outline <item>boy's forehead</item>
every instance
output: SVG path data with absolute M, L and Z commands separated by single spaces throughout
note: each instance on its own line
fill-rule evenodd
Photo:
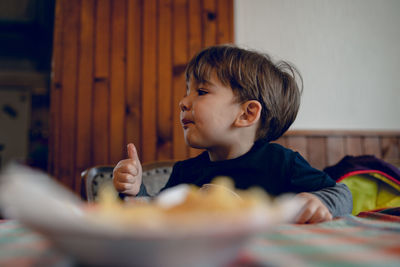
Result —
M 205 75 L 205 74 L 200 77 L 198 77 L 195 75 L 190 75 L 188 82 L 187 80 L 187 85 L 201 85 L 203 84 L 208 85 L 212 85 L 219 81 L 219 80 L 215 71 L 213 71 L 207 75 Z

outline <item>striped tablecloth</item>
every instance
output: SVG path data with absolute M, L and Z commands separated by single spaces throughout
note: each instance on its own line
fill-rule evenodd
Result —
M 253 239 L 245 249 L 237 262 L 232 266 L 294 266 L 298 267 L 307 266 L 339 266 L 343 267 L 350 266 L 400 266 L 400 217 L 381 213 L 371 212 L 361 214 L 357 217 L 349 216 L 329 222 L 311 225 L 282 225 L 273 231 L 261 235 Z
M 274 230 L 260 234 L 252 239 L 229 267 L 246 266 L 350 266 L 400 266 L 400 217 L 379 213 L 364 213 L 357 217 L 349 216 L 325 223 L 310 225 L 298 225 L 290 224 L 277 226 Z M 71 261 L 65 256 L 54 250 L 49 242 L 38 234 L 15 221 L 1 221 L 0 226 L 0 266 L 72 266 Z
M 33 231 L 23 226 L 16 221 L 0 221 L 0 267 L 8 267 L 41 266 L 70 266 L 71 260 L 53 249 L 49 241 Z

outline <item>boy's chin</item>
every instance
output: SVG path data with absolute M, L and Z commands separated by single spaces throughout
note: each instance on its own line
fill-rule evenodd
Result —
M 190 147 L 196 149 L 205 149 L 205 147 L 197 142 L 196 142 L 193 140 L 192 140 L 185 138 L 185 143 Z

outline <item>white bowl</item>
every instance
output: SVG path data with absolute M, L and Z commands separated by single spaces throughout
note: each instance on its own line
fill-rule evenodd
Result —
M 280 202 L 272 209 L 257 209 L 245 211 L 232 217 L 207 217 L 195 224 L 188 225 L 176 224 L 149 223 L 158 227 L 148 227 L 142 224 L 122 225 L 117 223 L 113 218 L 107 219 L 94 217 L 92 213 L 85 208 L 85 203 L 45 174 L 18 166 L 14 166 L 4 173 L 1 178 L 0 199 L 0 206 L 7 217 L 19 220 L 24 224 L 36 230 L 52 241 L 57 248 L 80 263 L 99 266 L 216 266 L 222 266 L 236 259 L 240 250 L 253 235 L 267 230 L 279 223 L 286 222 L 294 216 L 300 208 L 297 202 L 291 199 Z
M 185 266 L 222 266 L 234 260 L 237 256 L 239 251 L 248 239 L 249 233 L 233 233 L 225 235 L 211 235 L 180 237 L 152 237 L 118 236 L 99 233 L 81 233 L 77 232 L 69 233 L 65 233 L 61 230 L 53 233 L 45 233 L 45 236 L 52 240 L 60 250 L 68 254 L 81 263 L 98 266 L 164 266 L 168 267 Z

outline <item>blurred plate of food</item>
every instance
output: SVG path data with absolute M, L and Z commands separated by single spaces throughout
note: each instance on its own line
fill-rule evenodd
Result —
M 7 218 L 15 219 L 37 231 L 54 243 L 59 250 L 70 256 L 80 264 L 102 266 L 223 266 L 235 260 L 240 250 L 250 238 L 259 233 L 269 230 L 278 224 L 290 222 L 301 209 L 301 204 L 291 196 L 272 200 L 263 190 L 255 188 L 243 191 L 237 190 L 228 178 L 217 178 L 215 182 L 200 189 L 189 185 L 181 185 L 164 191 L 151 201 L 147 202 L 134 201 L 130 202 L 119 201 L 117 194 L 111 186 L 101 189 L 99 203 L 88 204 L 44 173 L 20 166 L 11 166 L 1 175 L 0 186 L 0 207 Z

